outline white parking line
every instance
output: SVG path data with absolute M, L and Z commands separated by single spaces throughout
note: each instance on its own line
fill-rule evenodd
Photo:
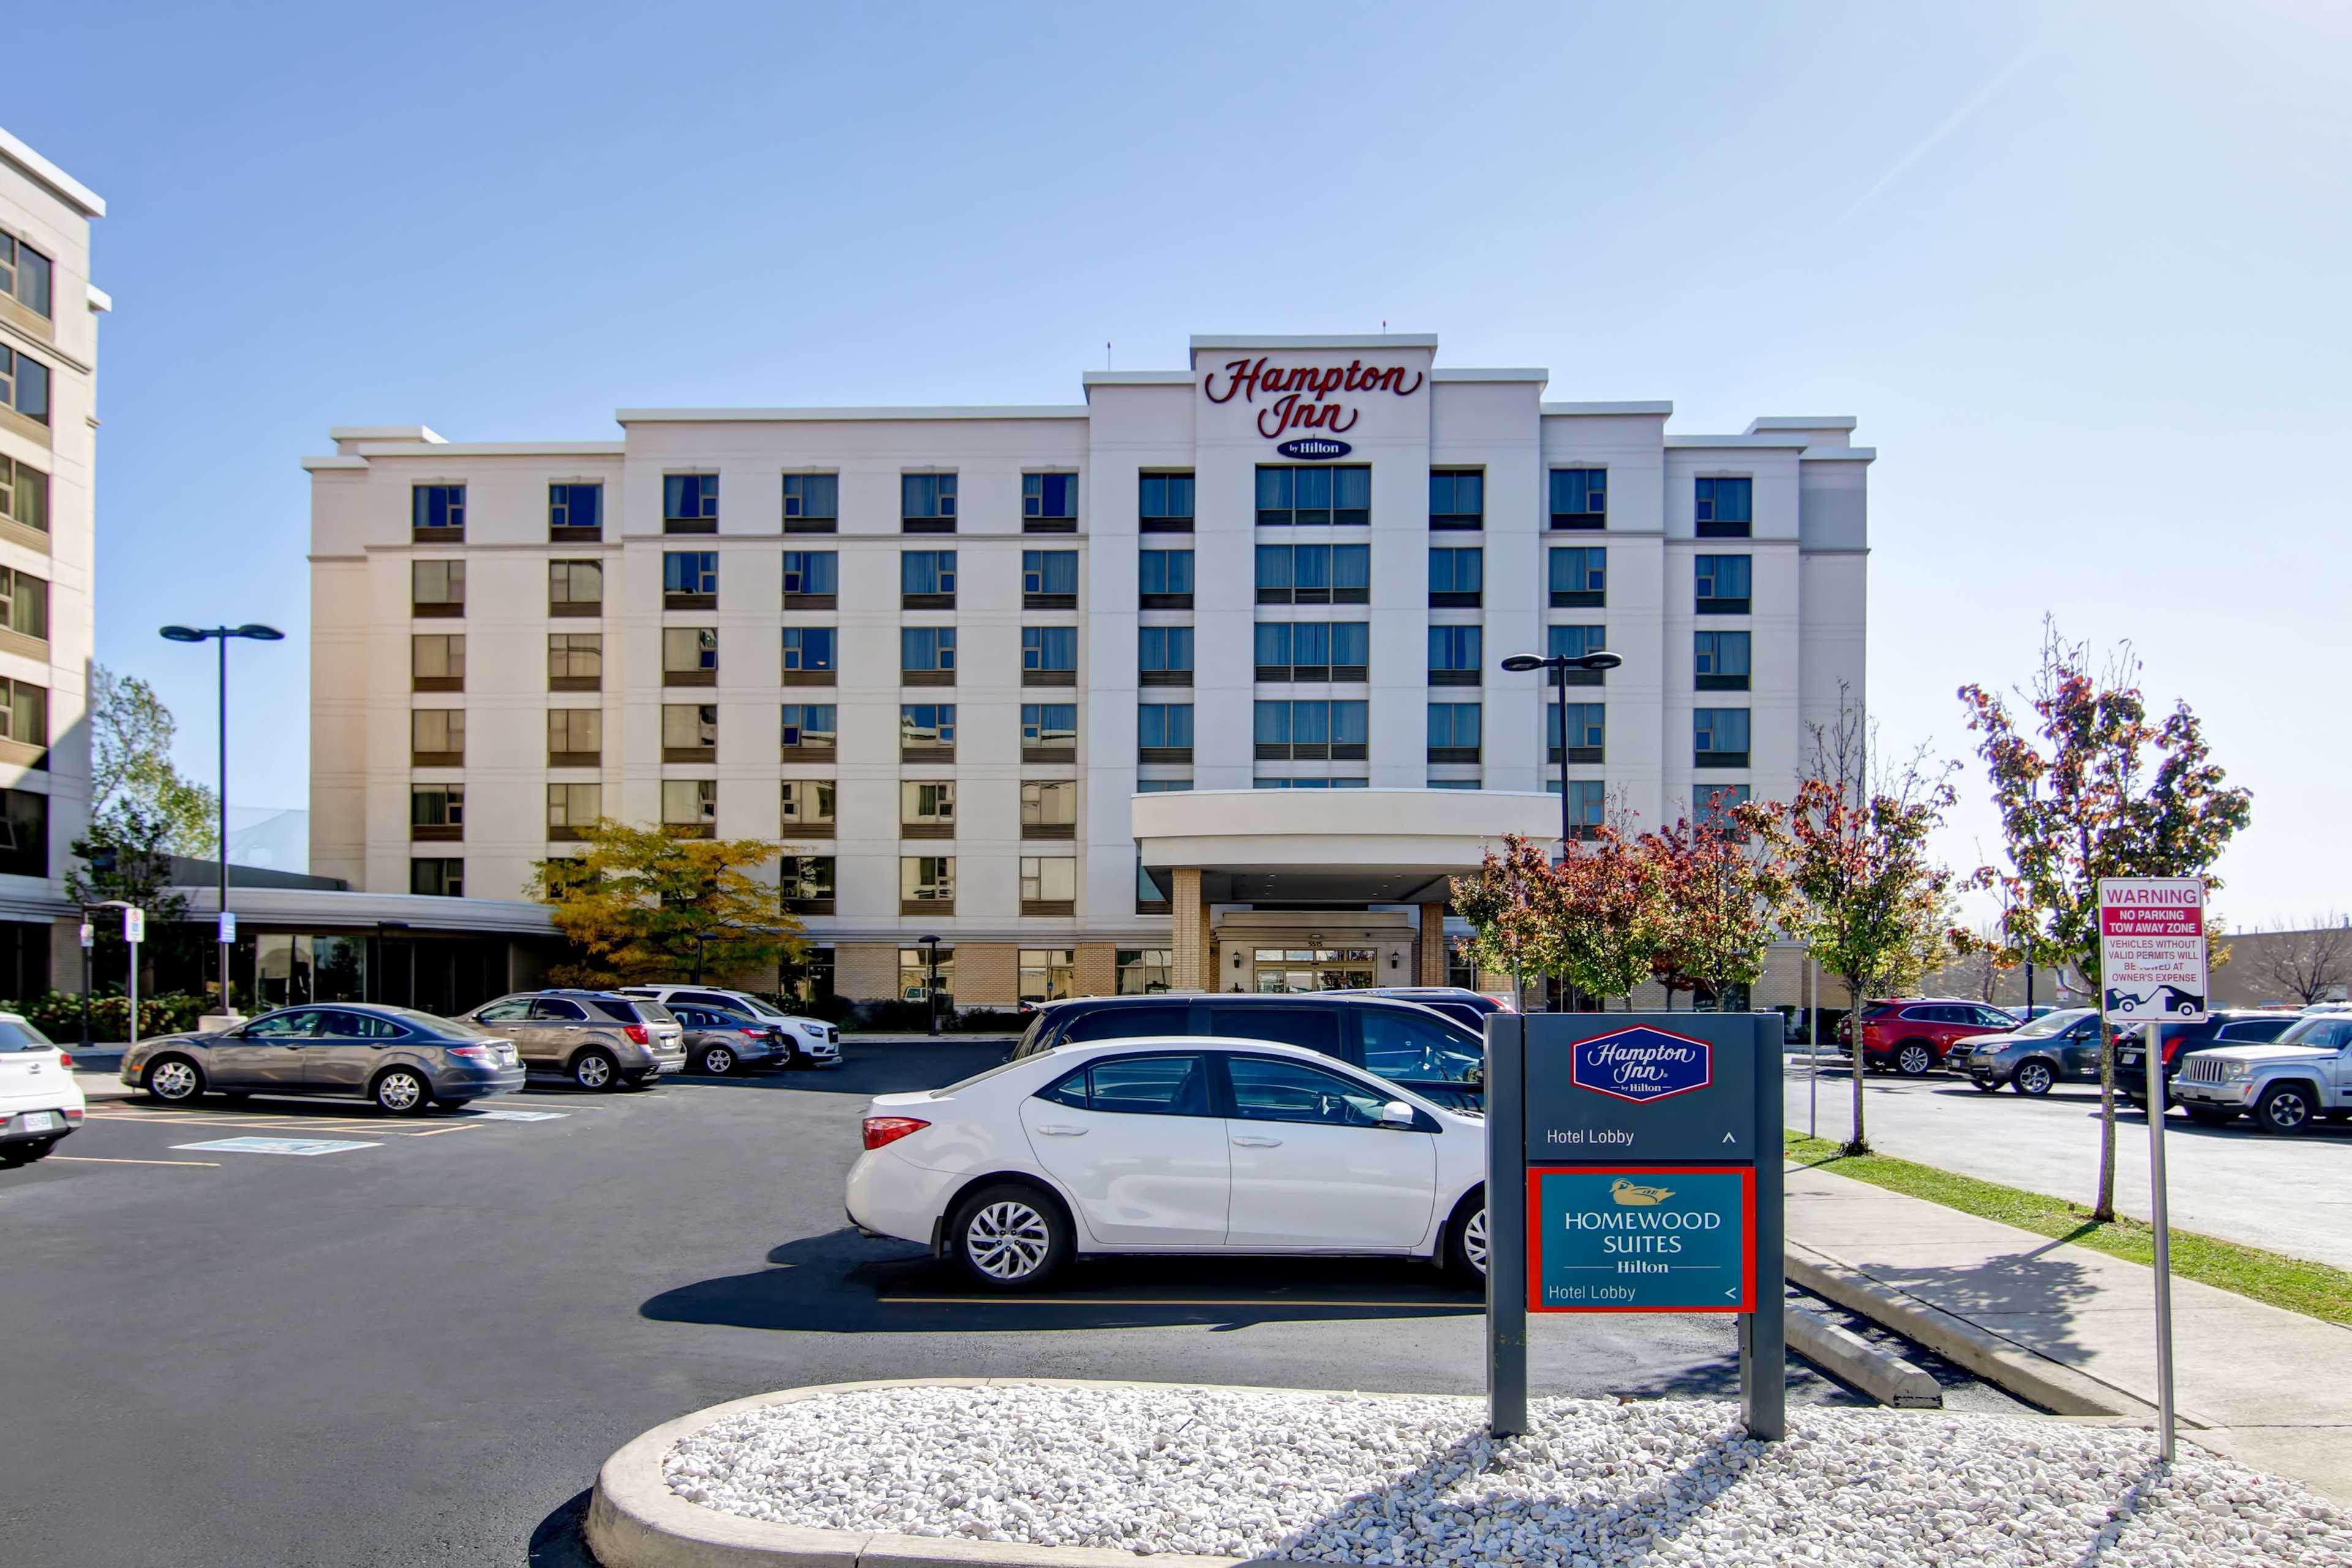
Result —
M 349 1151 L 382 1147 L 378 1143 L 349 1141 L 282 1139 L 248 1136 L 172 1146 L 183 1151 L 212 1151 L 312 1156 Z
M 554 1111 L 502 1110 L 495 1110 L 472 1113 L 468 1120 L 480 1120 L 523 1122 L 531 1122 L 567 1118 L 572 1113 Z
M 152 1160 L 86 1156 L 52 1155 L 52 1159 L 60 1162 L 81 1163 L 125 1163 L 145 1165 L 182 1166 L 218 1168 L 220 1162 Z

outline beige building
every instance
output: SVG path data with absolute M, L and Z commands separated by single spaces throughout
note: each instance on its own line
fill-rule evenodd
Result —
M 76 914 L 65 899 L 62 878 L 72 841 L 85 830 L 89 816 L 89 755 L 85 689 L 92 655 L 98 318 L 111 303 L 89 279 L 90 221 L 106 211 L 99 196 L 5 131 L 0 131 L 0 994 L 14 999 L 79 984 Z

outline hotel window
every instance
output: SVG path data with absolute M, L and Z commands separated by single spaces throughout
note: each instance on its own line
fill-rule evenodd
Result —
M 1337 467 L 1259 467 L 1256 471 L 1256 522 L 1262 526 L 1364 525 L 1369 523 L 1370 467 L 1352 465 Z
M 836 826 L 836 786 L 833 781 L 810 779 L 788 779 L 780 782 L 780 836 L 788 840 L 794 837 L 828 838 L 835 837 Z
M 1477 791 L 1483 787 L 1480 780 L 1474 778 L 1461 779 L 1433 779 L 1426 781 L 1425 787 L 1433 790 L 1466 791 Z
M 956 834 L 956 784 L 951 781 L 900 781 L 899 836 L 903 838 L 952 838 Z
M 1074 551 L 1024 551 L 1022 557 L 1024 607 L 1029 609 L 1068 609 L 1076 607 L 1077 584 L 1077 553 Z
M 956 710 L 953 704 L 904 704 L 900 706 L 902 761 L 917 763 L 952 763 L 956 740 Z
M 412 613 L 416 617 L 462 617 L 465 605 L 465 563 L 458 561 L 417 561 L 412 563 Z
M 667 627 L 662 630 L 663 683 L 666 687 L 709 687 L 717 685 L 718 644 L 715 627 Z
M 412 637 L 412 691 L 461 692 L 465 688 L 465 636 L 459 635 L 430 634 Z
M 1023 531 L 1029 533 L 1064 533 L 1076 531 L 1077 476 L 1074 474 L 1030 472 L 1023 474 Z
M 902 533 L 953 533 L 956 530 L 957 477 L 954 473 L 936 474 L 902 474 Z
M 1074 839 L 1077 785 L 1074 780 L 1055 781 L 1024 781 L 1021 785 L 1021 837 L 1030 839 Z
M 1194 524 L 1194 477 L 1189 473 L 1146 473 L 1139 475 L 1139 532 L 1192 532 Z
M 1258 700 L 1254 709 L 1254 754 L 1258 761 L 1364 760 L 1368 754 L 1368 703 L 1361 700 Z
M 1477 547 L 1457 548 L 1430 548 L 1429 552 L 1429 607 L 1475 608 L 1481 605 L 1483 584 L 1483 550 Z
M 1074 994 L 1075 957 L 1072 950 L 1018 950 L 1019 1000 L 1025 1005 L 1066 999 Z
M 461 840 L 463 837 L 464 809 L 464 786 L 460 784 L 423 784 L 411 786 L 411 841 L 424 842 Z
M 900 858 L 900 902 L 902 914 L 952 914 L 955 896 L 955 857 L 918 856 Z
M 1369 604 L 1370 545 L 1260 545 L 1255 552 L 1257 602 L 1263 604 Z
M 1141 687 L 1191 687 L 1193 682 L 1193 629 L 1188 626 L 1150 626 L 1139 628 L 1139 682 Z
M 1580 658 L 1606 647 L 1605 627 L 1598 625 L 1554 625 L 1547 628 L 1548 655 L 1551 657 Z M 1570 686 L 1598 686 L 1605 684 L 1605 672 L 1598 669 L 1569 669 L 1559 673 L 1564 684 Z
M 48 635 L 49 583 L 22 570 L 0 567 L 0 628 L 27 638 L 46 641 Z
M 671 837 L 715 838 L 717 783 L 713 780 L 688 780 L 669 779 L 661 782 L 662 826 Z
M 1749 711 L 1745 709 L 1697 709 L 1694 714 L 1694 766 L 1699 768 L 1744 768 L 1749 765 Z
M 1481 709 L 1477 703 L 1429 703 L 1427 709 L 1427 761 L 1433 763 L 1475 763 L 1480 762 Z
M 1135 793 L 1189 793 L 1194 788 L 1193 781 L 1188 779 L 1162 779 L 1159 780 L 1138 780 L 1135 785 Z
M 781 750 L 783 760 L 831 757 L 836 747 L 836 709 L 835 705 L 788 703 L 781 706 Z
M 564 856 L 550 858 L 537 863 L 532 895 L 543 901 L 556 901 L 572 892 L 594 887 L 601 879 L 589 868 L 583 857 Z M 566 836 L 551 832 L 551 837 L 579 837 L 576 833 Z
M 1600 468 L 1554 468 L 1549 475 L 1550 527 L 1561 530 L 1592 530 L 1605 527 L 1607 504 L 1607 470 Z
M 785 551 L 782 554 L 782 609 L 787 610 L 831 610 L 837 606 L 838 556 L 836 552 Z
M 49 369 L 40 362 L 4 346 L 0 346 L 0 408 L 6 408 L 26 418 L 45 425 L 49 422 Z
M 1075 760 L 1076 719 L 1076 704 L 1023 704 L 1021 710 L 1023 761 L 1045 762 Z
M 1482 627 L 1471 626 L 1432 626 L 1427 629 L 1428 657 L 1428 683 L 1433 686 L 1478 686 L 1482 684 Z
M 548 634 L 547 640 L 548 689 L 553 692 L 601 690 L 601 634 Z
M 462 766 L 465 745 L 465 713 L 463 710 L 421 709 L 412 711 L 412 764 L 417 766 Z
M 546 833 L 548 841 L 579 841 L 584 831 L 602 817 L 602 787 L 598 783 L 574 783 L 571 784 L 551 784 L 546 786 Z
M 1433 470 L 1430 476 L 1430 528 L 1433 531 L 1464 531 L 1483 529 L 1483 470 Z
M 549 534 L 551 542 L 596 542 L 602 539 L 602 507 L 603 487 L 601 483 L 551 483 L 549 488 Z
M 551 709 L 547 714 L 548 765 L 557 767 L 598 766 L 601 762 L 601 740 L 602 710 L 597 709 Z
M 695 763 L 715 762 L 719 712 L 715 704 L 664 704 L 661 715 L 663 760 L 667 763 Z
M 1076 627 L 1023 627 L 1022 632 L 1022 684 L 1029 686 L 1075 686 Z
M 411 860 L 411 894 L 458 898 L 464 896 L 463 860 L 459 858 L 421 858 Z
M 1369 622 L 1338 623 L 1262 623 L 1255 627 L 1255 676 L 1258 681 L 1360 681 L 1368 679 Z
M 1695 557 L 1696 613 L 1701 615 L 1743 615 L 1751 612 L 1752 559 L 1746 555 L 1701 555 Z
M 1023 857 L 1019 862 L 1021 914 L 1031 916 L 1066 916 L 1075 912 L 1076 859 L 1071 857 Z
M 1743 631 L 1703 631 L 1695 633 L 1694 658 L 1696 689 L 1699 690 L 1748 690 L 1750 686 L 1750 634 Z
M 718 554 L 714 552 L 665 552 L 664 556 L 664 609 L 716 609 L 718 592 Z
M 951 1000 L 953 989 L 953 949 L 941 943 L 934 949 L 901 948 L 898 952 L 899 991 L 901 1001 L 920 1002 L 927 1000 L 929 987 L 934 975 L 942 1001 Z
M 27 756 L 20 753 L 6 760 L 19 765 L 47 769 L 49 740 L 48 693 L 45 688 L 20 679 L 0 679 L 0 737 L 20 747 L 37 748 L 38 755 Z
M 549 563 L 548 614 L 553 618 L 601 616 L 604 585 L 603 563 L 594 560 L 555 560 Z
M 1192 762 L 1193 732 L 1193 707 L 1190 704 L 1143 703 L 1139 706 L 1139 762 L 1147 764 L 1181 764 Z
M 0 294 L 11 298 L 25 308 L 44 318 L 52 317 L 53 265 L 50 258 L 9 235 L 0 232 Z
M 783 532 L 788 533 L 833 533 L 838 530 L 838 476 L 832 474 L 786 474 L 782 477 Z
M 1567 788 L 1570 830 L 1577 838 L 1588 841 L 1597 839 L 1606 820 L 1606 798 L 1605 783 L 1595 780 L 1570 780 Z M 1551 791 L 1558 791 L 1559 781 L 1553 780 L 1550 786 Z
M 1606 605 L 1607 550 L 1601 547 L 1566 547 L 1549 550 L 1549 605 L 1553 607 L 1601 607 Z
M 48 795 L 7 788 L 0 791 L 0 874 L 43 878 L 48 874 Z
M 1548 763 L 1557 764 L 1563 761 L 1560 737 L 1563 710 L 1569 741 L 1565 761 L 1573 763 L 1600 763 L 1605 760 L 1605 706 L 1601 703 L 1547 703 Z
M 1160 882 L 1154 873 L 1143 865 L 1139 855 L 1137 865 L 1135 912 L 1139 915 L 1167 914 L 1172 911 L 1170 889 Z
M 1194 553 L 1190 550 L 1146 550 L 1139 552 L 1139 607 L 1146 609 L 1190 609 L 1193 606 Z
M 1118 994 L 1152 994 L 1172 990 L 1173 977 L 1172 950 L 1114 950 Z
M 957 587 L 956 552 L 919 550 L 901 552 L 901 594 L 903 609 L 954 609 Z
M 1369 788 L 1369 780 L 1363 777 L 1261 777 L 1254 778 L 1252 787 L 1260 790 L 1335 790 Z M 1476 787 L 1474 781 L 1462 781 L 1473 788 Z M 1433 784 L 1428 787 L 1447 787 L 1443 784 Z
M 807 915 L 830 915 L 836 911 L 836 861 L 834 856 L 786 856 L 779 862 L 780 896 L 787 912 Z
M 1752 479 L 1744 478 L 1699 478 L 1696 480 L 1695 512 L 1696 531 L 1699 538 L 1749 538 L 1752 527 Z
M 1751 785 L 1738 784 L 1703 786 L 1694 791 L 1696 809 L 1694 814 L 1697 826 L 1715 828 L 1731 839 L 1745 842 L 1747 835 L 1731 814 L 1749 804 L 1752 798 Z
M 48 531 L 48 478 L 43 471 L 0 455 L 0 520 L 42 534 Z
M 901 628 L 901 683 L 905 685 L 951 685 L 955 683 L 956 627 L 949 626 L 911 626 Z
M 466 488 L 462 485 L 417 485 L 412 487 L 412 529 L 415 541 L 444 542 L 463 540 L 465 528 Z
M 835 683 L 837 664 L 836 658 L 837 635 L 836 628 L 788 626 L 782 629 L 782 684 L 787 686 L 829 686 Z
M 664 532 L 669 534 L 703 534 L 718 532 L 719 478 L 716 473 L 664 474 L 663 478 Z

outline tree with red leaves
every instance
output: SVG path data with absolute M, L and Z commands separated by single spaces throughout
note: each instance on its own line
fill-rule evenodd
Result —
M 1735 989 L 1751 984 L 1761 975 L 1764 955 L 1791 914 L 1792 884 L 1776 828 L 1784 809 L 1774 803 L 1729 804 L 1727 792 L 1717 792 L 1698 821 L 1681 820 L 1643 840 L 1660 888 L 1666 929 L 1654 965 L 1671 988 L 1687 987 L 1707 993 L 1720 1008 Z

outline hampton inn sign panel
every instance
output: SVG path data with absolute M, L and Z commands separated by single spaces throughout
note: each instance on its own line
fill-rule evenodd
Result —
M 1239 399 L 1254 412 L 1256 431 L 1269 440 L 1293 431 L 1321 430 L 1337 436 L 1356 426 L 1364 405 L 1384 395 L 1408 399 L 1421 391 L 1427 380 L 1424 371 L 1398 364 L 1381 364 L 1352 358 L 1344 365 L 1336 363 L 1282 365 L 1271 363 L 1267 355 L 1233 359 L 1204 372 L 1202 392 L 1210 403 L 1222 405 Z M 1347 455 L 1350 448 L 1343 442 L 1297 438 L 1283 445 L 1283 456 L 1319 459 Z

